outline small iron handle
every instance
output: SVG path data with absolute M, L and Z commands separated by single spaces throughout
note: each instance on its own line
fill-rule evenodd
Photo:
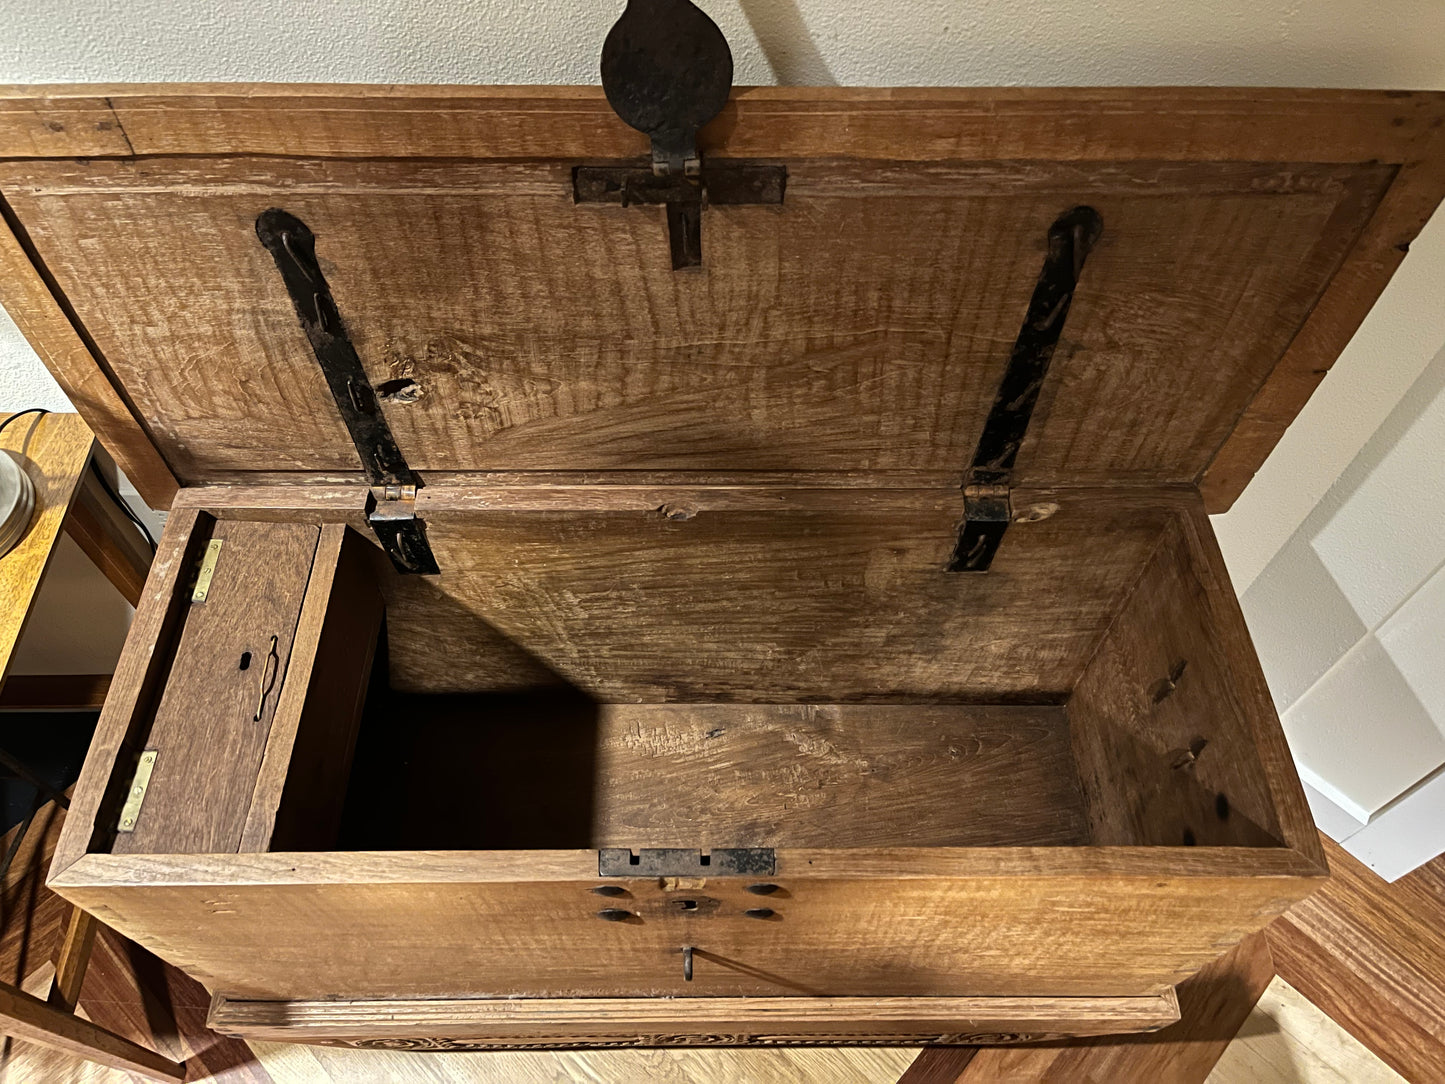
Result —
M 262 716 L 266 698 L 270 691 L 279 671 L 279 656 L 277 651 L 278 639 L 277 635 L 271 635 L 266 659 L 261 674 L 260 690 L 253 720 L 258 723 Z

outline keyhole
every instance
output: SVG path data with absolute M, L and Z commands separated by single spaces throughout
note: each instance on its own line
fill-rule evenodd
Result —
M 244 671 L 248 669 L 251 663 L 252 656 L 251 652 L 247 651 L 242 653 L 239 663 L 239 670 Z

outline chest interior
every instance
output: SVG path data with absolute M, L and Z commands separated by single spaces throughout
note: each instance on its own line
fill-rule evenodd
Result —
M 153 759 L 140 817 L 114 819 L 131 780 L 121 756 L 92 846 L 117 853 L 229 853 L 272 850 L 507 850 L 1154 845 L 1280 846 L 1278 820 L 1236 660 L 1242 633 L 1196 495 L 1185 490 L 1119 495 L 1037 490 L 987 575 L 945 572 L 959 511 L 949 492 L 626 490 L 576 509 L 572 492 L 490 491 L 481 509 L 437 493 L 426 519 L 441 578 L 399 575 L 344 513 L 239 506 L 173 512 L 167 606 L 146 691 L 134 701 L 126 744 Z

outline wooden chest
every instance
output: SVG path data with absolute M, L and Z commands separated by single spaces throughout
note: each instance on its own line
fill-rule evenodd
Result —
M 1229 507 L 1350 337 L 1445 190 L 1445 99 L 1424 93 L 1240 90 L 741 90 L 702 135 L 704 201 L 664 209 L 646 177 L 646 145 L 592 88 L 197 87 L 12 88 L 0 95 L 0 298 L 145 497 L 171 515 L 56 854 L 50 887 L 205 983 L 219 1030 L 255 1038 L 446 1048 L 723 1042 L 984 1042 L 1158 1028 L 1176 1017 L 1173 985 L 1306 894 L 1327 874 L 1321 850 L 1206 515 Z M 673 213 L 698 215 L 701 265 L 677 271 Z

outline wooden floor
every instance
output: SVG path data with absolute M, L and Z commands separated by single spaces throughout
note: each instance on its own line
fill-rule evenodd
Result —
M 199 985 L 106 930 L 97 945 L 80 999 L 83 1016 L 189 1064 L 188 1080 L 231 1084 L 356 1082 L 518 1084 L 537 1082 L 728 1084 L 875 1084 L 973 1084 L 1024 1081 L 1179 1084 L 1380 1084 L 1445 1080 L 1445 855 L 1390 887 L 1327 841 L 1335 877 L 1328 887 L 1180 987 L 1182 1022 L 1153 1036 L 1104 1038 L 1057 1046 L 967 1049 L 859 1049 L 653 1050 L 437 1054 L 244 1043 L 215 1036 L 203 1028 L 208 996 Z M 66 909 L 40 883 L 62 817 L 47 808 L 26 838 L 0 890 L 0 977 L 37 992 L 47 987 Z M 5 1041 L 0 1053 L 0 1081 L 22 1084 L 113 1084 L 141 1079 L 16 1041 Z
M 1402 1077 L 1279 976 L 1275 977 L 1206 1080 L 1211 1084 L 1401 1084 Z

